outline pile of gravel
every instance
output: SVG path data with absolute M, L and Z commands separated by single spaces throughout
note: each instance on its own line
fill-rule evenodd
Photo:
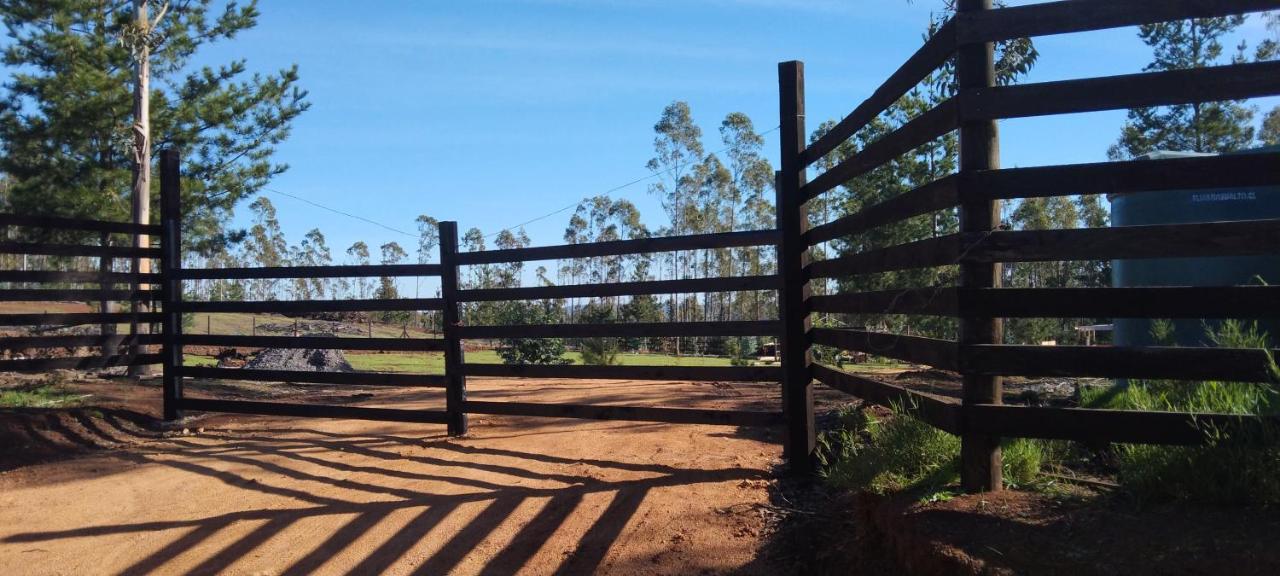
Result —
M 280 349 L 273 348 L 262 350 L 244 365 L 244 369 L 328 372 L 353 372 L 357 371 L 349 364 L 341 350 L 315 349 Z
M 363 327 L 340 322 L 324 321 L 312 321 L 302 320 L 297 323 L 296 327 L 299 333 L 305 335 L 331 335 L 335 334 L 366 335 L 368 331 Z M 256 325 L 259 332 L 292 334 L 295 329 L 295 323 L 287 323 L 273 322 Z

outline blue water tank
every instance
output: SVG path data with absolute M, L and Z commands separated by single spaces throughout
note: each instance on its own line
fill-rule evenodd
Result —
M 1254 187 L 1247 188 L 1206 189 L 1109 194 L 1112 226 L 1189 223 L 1280 218 L 1280 187 Z M 1173 258 L 1117 260 L 1112 262 L 1113 287 L 1224 286 L 1259 284 L 1259 280 L 1272 285 L 1280 283 L 1280 255 L 1201 258 Z M 1150 319 L 1115 319 L 1114 344 L 1124 346 L 1152 345 Z M 1206 346 L 1205 320 L 1192 318 L 1174 319 L 1176 344 L 1184 346 Z M 1280 319 L 1257 318 L 1260 328 L 1268 333 L 1274 342 L 1280 339 Z M 1178 152 L 1155 152 L 1139 158 L 1152 160 L 1210 155 Z M 1279 146 L 1239 153 L 1280 152 Z

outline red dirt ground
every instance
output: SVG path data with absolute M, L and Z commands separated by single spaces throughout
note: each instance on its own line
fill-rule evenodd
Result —
M 219 415 L 188 424 L 189 432 L 156 433 L 144 427 L 156 413 L 157 388 L 102 381 L 74 386 L 95 394 L 93 410 L 6 413 L 4 433 L 26 445 L 0 451 L 0 530 L 0 573 L 7 574 L 411 574 L 505 574 L 596 573 L 629 574 L 771 573 L 757 561 L 773 469 L 781 460 L 772 431 L 723 427 L 472 416 L 469 437 L 448 439 L 442 426 Z M 776 409 L 776 387 L 768 385 L 494 379 L 468 382 L 474 399 Z M 220 395 L 260 397 L 282 392 L 297 400 L 403 407 L 442 405 L 440 391 L 370 390 L 376 397 L 325 388 L 262 386 L 219 390 Z M 80 449 L 79 457 L 23 466 L 13 456 L 43 447 L 45 457 Z

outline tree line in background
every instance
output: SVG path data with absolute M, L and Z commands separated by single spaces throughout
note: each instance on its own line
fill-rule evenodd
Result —
M 655 125 L 655 157 L 647 164 L 657 180 L 649 190 L 659 197 L 670 224 L 651 231 L 632 202 L 603 195 L 584 199 L 570 217 L 563 236 L 564 243 L 575 244 L 665 236 L 768 229 L 774 226 L 772 165 L 760 154 L 764 140 L 745 113 L 729 113 L 718 127 L 724 155 L 704 152 L 702 133 L 685 102 L 673 102 Z M 512 324 L 719 321 L 776 318 L 776 295 L 771 292 L 740 292 L 536 301 L 480 302 L 465 305 L 461 315 L 467 324 Z M 532 278 L 539 285 L 586 284 L 773 274 L 776 263 L 772 247 L 739 248 L 570 259 L 534 268 Z M 273 203 L 261 196 L 249 205 L 254 220 L 237 250 L 207 255 L 187 253 L 188 265 L 203 267 L 271 266 L 321 266 L 336 262 L 321 230 L 311 229 L 298 244 L 290 244 L 281 229 Z M 377 280 L 356 278 L 213 280 L 194 282 L 191 297 L 209 300 L 351 298 L 400 298 L 396 279 L 385 277 Z M 611 363 L 619 351 L 659 350 L 677 354 L 727 354 L 735 356 L 754 351 L 759 345 L 756 338 L 638 338 L 630 339 L 590 339 L 577 343 L 581 353 L 598 363 Z M 460 285 L 463 289 L 515 288 L 527 282 L 524 262 L 468 266 L 461 272 Z M 523 230 L 504 230 L 489 236 L 473 227 L 462 234 L 459 247 L 466 251 L 505 249 L 528 247 L 531 241 Z M 550 362 L 559 357 L 565 343 L 551 339 L 503 343 L 501 353 L 523 362 Z M 419 264 L 434 260 L 439 243 L 437 219 L 424 215 L 417 217 L 419 236 L 415 251 Z M 381 322 L 415 323 L 426 329 L 438 329 L 436 314 L 378 313 Z M 345 250 L 344 264 L 365 265 L 374 263 L 369 244 L 359 240 Z M 377 264 L 398 264 L 410 256 L 398 242 L 379 245 Z

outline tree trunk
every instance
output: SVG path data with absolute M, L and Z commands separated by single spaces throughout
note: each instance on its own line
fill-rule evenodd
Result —
M 149 0 L 134 0 L 135 16 L 139 36 L 134 47 L 136 60 L 135 64 L 133 145 L 134 151 L 132 198 L 132 210 L 133 222 L 140 224 L 150 224 L 150 176 L 151 144 L 150 140 L 149 63 L 150 50 L 149 39 L 151 28 L 149 17 Z M 146 258 L 133 258 L 134 272 L 145 274 L 151 272 L 151 260 Z M 145 376 L 154 374 L 154 366 L 131 366 L 128 373 L 133 376 Z M 149 235 L 139 234 L 134 236 L 134 247 L 145 248 L 150 246 Z M 137 333 L 149 333 L 151 326 L 135 323 L 131 325 Z M 145 302 L 135 303 L 136 311 L 144 313 L 149 311 L 149 304 Z M 151 288 L 148 284 L 142 288 Z

